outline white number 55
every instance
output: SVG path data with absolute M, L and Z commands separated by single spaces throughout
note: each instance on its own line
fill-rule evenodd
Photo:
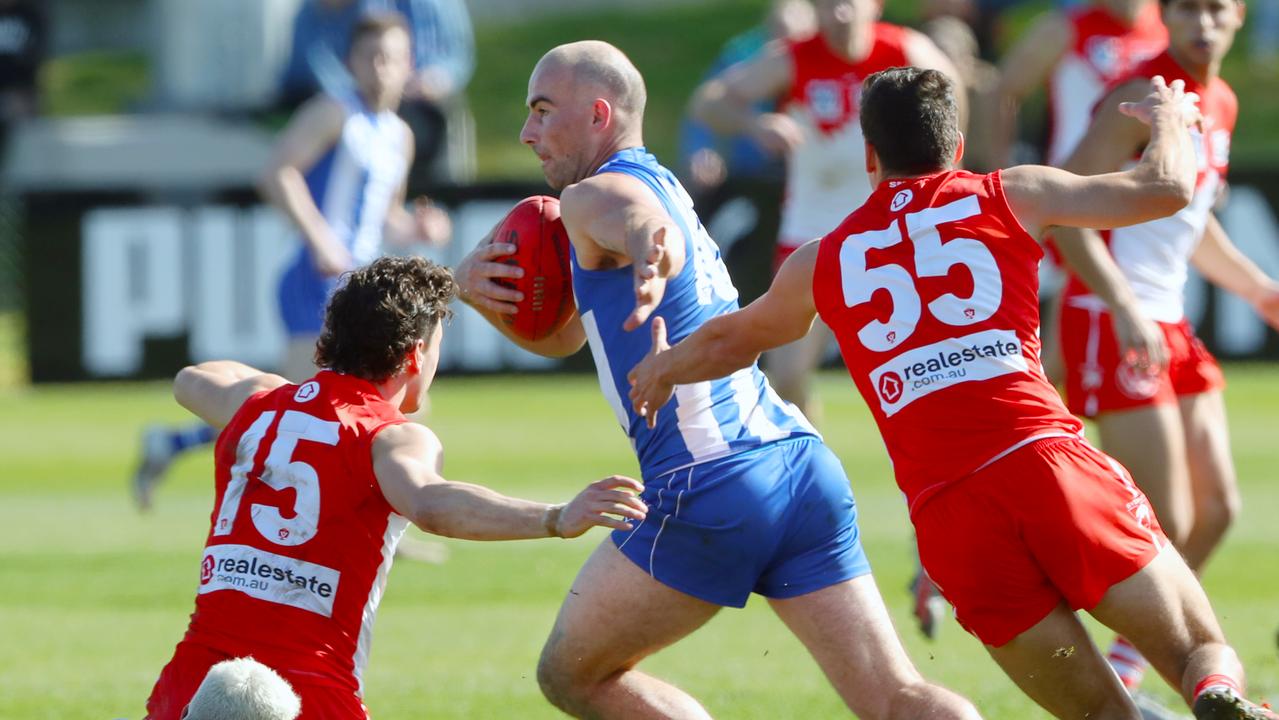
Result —
M 865 259 L 869 250 L 888 248 L 909 237 L 914 247 L 916 273 L 918 277 L 945 277 L 955 265 L 965 266 L 972 277 L 974 291 L 967 298 L 951 293 L 942 294 L 928 304 L 928 310 L 938 320 L 951 326 L 965 326 L 988 320 L 999 308 L 1002 298 L 1002 279 L 995 258 L 984 244 L 972 238 L 957 238 L 942 242 L 937 226 L 979 215 L 981 211 L 977 196 L 968 196 L 945 205 L 905 215 L 906 233 L 905 237 L 895 222 L 887 228 L 851 235 L 842 244 L 839 255 L 844 303 L 850 308 L 870 301 L 877 290 L 888 291 L 893 310 L 887 321 L 871 320 L 857 332 L 864 347 L 881 353 L 899 346 L 914 332 L 921 318 L 921 298 L 914 279 L 905 267 L 892 263 L 868 269 Z

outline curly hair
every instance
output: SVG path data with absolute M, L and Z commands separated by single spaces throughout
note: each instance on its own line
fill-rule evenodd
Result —
M 317 366 L 377 383 L 386 380 L 401 370 L 407 353 L 418 339 L 429 340 L 438 324 L 452 315 L 449 304 L 456 294 L 457 287 L 449 269 L 419 257 L 386 257 L 346 274 L 343 283 L 334 293 L 327 306 L 323 330 L 318 341 L 314 358 Z

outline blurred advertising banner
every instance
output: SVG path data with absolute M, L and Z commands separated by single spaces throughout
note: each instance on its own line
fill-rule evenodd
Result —
M 101 192 L 38 191 L 25 195 L 27 224 L 24 250 L 31 376 L 36 382 L 166 377 L 188 362 L 230 357 L 265 368 L 275 368 L 283 354 L 285 338 L 277 308 L 276 291 L 280 271 L 299 245 L 287 221 L 247 188 L 192 200 L 157 202 L 154 195 L 123 191 Z M 729 184 L 701 197 L 697 207 L 712 236 L 717 240 L 746 303 L 767 288 L 781 189 L 773 185 Z M 1188 289 L 1188 312 L 1207 345 L 1221 357 L 1279 359 L 1279 339 L 1242 300 L 1216 290 L 1194 275 Z M 447 372 L 502 372 L 589 368 L 590 361 L 585 351 L 563 362 L 544 359 L 517 349 L 469 308 L 459 307 L 446 333 L 441 366 Z M 1220 217 L 1235 243 L 1270 275 L 1279 277 L 1279 174 L 1234 172 L 1230 195 Z M 454 266 L 520 198 L 548 192 L 541 183 L 508 183 L 442 188 L 433 196 L 451 212 L 455 240 L 445 248 L 424 253 L 438 262 Z

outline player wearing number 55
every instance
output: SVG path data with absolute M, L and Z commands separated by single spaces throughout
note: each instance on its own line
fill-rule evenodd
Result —
M 879 426 L 916 529 L 923 567 L 955 608 L 957 618 L 1028 695 L 1058 718 L 1137 719 L 1138 711 L 1073 611 L 1082 609 L 1130 639 L 1195 710 L 1196 718 L 1279 718 L 1242 700 L 1242 667 L 1226 641 L 1198 581 L 1166 539 L 1145 497 L 1120 465 L 1087 444 L 1080 427 L 1044 376 L 1039 356 L 1036 235 L 1053 225 L 1111 228 L 1171 214 L 1189 203 L 1197 171 L 1188 126 L 1199 119 L 1179 80 L 1168 86 L 1156 76 L 1145 99 L 1118 109 L 1150 125 L 1151 138 L 1139 163 L 1129 171 L 1084 178 L 1050 167 L 1021 166 L 983 176 L 954 169 L 962 156 L 953 89 L 944 74 L 900 67 L 872 75 L 864 84 L 860 117 L 867 146 L 866 169 L 876 190 L 831 233 L 802 247 L 783 265 L 766 295 L 742 310 L 713 318 L 673 347 L 667 347 L 663 324 L 653 323 L 651 353 L 630 372 L 632 406 L 652 423 L 678 385 L 707 381 L 750 365 L 762 351 L 803 337 L 818 314 L 834 332 L 850 372 Z
M 430 430 L 405 418 L 423 403 L 437 369 L 443 322 L 456 289 L 450 271 L 420 258 L 384 258 L 348 274 L 329 302 L 314 359 L 323 370 L 300 386 L 235 362 L 211 362 L 184 369 L 174 383 L 178 402 L 221 431 L 215 453 L 215 507 L 200 569 L 195 609 L 188 629 L 147 702 L 148 719 L 176 720 L 211 666 L 230 657 L 251 656 L 275 669 L 298 691 L 306 719 L 366 719 L 360 679 L 368 657 L 373 622 L 398 541 L 410 521 L 429 533 L 479 540 L 577 536 L 595 525 L 627 530 L 647 512 L 635 493 L 643 487 L 631 478 L 613 477 L 595 482 L 565 505 L 551 505 L 506 497 L 477 485 L 445 480 L 441 475 L 442 445 Z

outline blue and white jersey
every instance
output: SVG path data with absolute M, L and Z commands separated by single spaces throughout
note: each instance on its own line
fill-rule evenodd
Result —
M 340 242 L 347 248 L 357 267 L 372 262 L 380 255 L 387 211 L 407 175 L 407 132 L 404 122 L 392 111 L 372 112 L 355 94 L 333 93 L 332 97 L 341 103 L 347 114 L 338 141 L 305 175 L 307 186 L 316 205 Z M 284 272 L 279 289 L 280 309 L 286 330 L 290 336 L 319 334 L 326 300 L 336 286 L 336 278 L 323 277 L 315 268 L 312 255 L 306 243 L 302 244 Z
M 631 409 L 627 372 L 647 355 L 652 345 L 649 323 L 629 333 L 621 327 L 634 308 L 633 269 L 629 267 L 601 270 L 583 270 L 572 253 L 573 288 L 603 392 L 637 453 L 643 477 L 647 480 L 680 468 L 730 455 L 771 442 L 798 436 L 817 436 L 817 432 L 797 408 L 779 398 L 756 365 L 738 371 L 726 378 L 676 387 L 673 400 L 659 413 L 656 428 L 649 430 L 645 420 Z M 688 195 L 676 178 L 643 148 L 630 148 L 614 154 L 596 173 L 622 173 L 639 179 L 654 192 L 674 223 L 682 230 L 687 258 L 680 273 L 668 281 L 663 299 L 654 314 L 665 319 L 670 343 L 678 342 L 712 317 L 739 309 L 738 296 L 717 248 L 701 224 Z
M 381 248 L 383 229 L 389 205 L 404 182 L 407 172 L 406 153 L 407 137 L 404 122 L 391 110 L 369 111 L 356 95 L 333 95 L 348 112 L 338 142 L 306 174 L 305 179 L 315 203 L 338 238 L 351 253 L 357 265 L 367 264 L 378 257 Z

